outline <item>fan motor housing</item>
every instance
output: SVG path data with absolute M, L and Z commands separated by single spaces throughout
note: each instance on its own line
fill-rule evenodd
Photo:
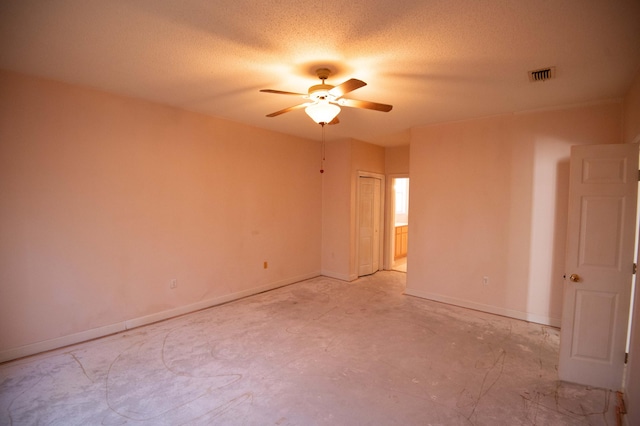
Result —
M 329 99 L 330 97 L 329 91 L 335 86 L 324 84 L 316 85 L 310 87 L 308 91 L 309 97 L 312 100 L 316 101 L 322 99 Z

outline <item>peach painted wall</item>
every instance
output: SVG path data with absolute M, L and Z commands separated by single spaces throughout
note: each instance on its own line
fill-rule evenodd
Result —
M 351 169 L 353 173 L 357 173 L 359 171 L 365 171 L 374 173 L 385 174 L 385 151 L 384 147 L 353 139 L 351 141 L 352 158 L 351 165 Z
M 363 171 L 384 174 L 385 160 L 384 151 L 382 147 L 353 139 L 344 139 L 326 142 L 326 158 L 323 177 L 323 221 L 322 244 L 322 274 L 347 281 L 351 281 L 357 278 L 356 257 L 356 231 L 355 227 L 356 209 L 356 187 L 358 171 Z
M 325 151 L 326 159 L 322 176 L 323 203 L 322 210 L 322 274 L 331 277 L 346 281 L 350 281 L 349 265 L 350 241 L 348 237 L 350 230 L 350 217 L 349 213 L 351 196 L 350 178 L 351 174 L 351 144 L 349 139 L 327 141 Z
M 624 143 L 636 143 L 640 142 L 640 70 L 636 75 L 636 76 L 629 91 L 624 100 Z
M 620 143 L 622 131 L 621 103 L 604 103 L 590 106 L 515 114 L 414 129 L 410 147 L 411 190 L 407 290 L 409 294 L 541 323 L 559 325 L 561 318 L 570 145 Z M 483 276 L 489 277 L 489 285 L 483 285 Z
M 409 145 L 404 145 L 406 146 L 392 147 L 385 148 L 385 171 L 386 175 L 401 174 L 409 174 L 409 169 L 410 149 Z
M 321 178 L 318 172 L 319 143 L 134 99 L 10 73 L 3 71 L 0 75 L 0 191 L 0 358 L 8 358 L 87 338 L 207 306 L 320 274 L 321 257 Z M 171 278 L 179 283 L 176 289 L 168 288 Z

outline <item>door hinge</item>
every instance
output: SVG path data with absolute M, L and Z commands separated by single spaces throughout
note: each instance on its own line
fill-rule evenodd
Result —
M 638 181 L 640 181 L 640 170 L 638 170 Z
M 628 362 L 629 353 L 627 353 L 629 352 L 625 353 L 624 364 L 627 364 Z
M 637 263 L 633 263 L 633 272 L 632 272 L 634 275 L 637 274 Z

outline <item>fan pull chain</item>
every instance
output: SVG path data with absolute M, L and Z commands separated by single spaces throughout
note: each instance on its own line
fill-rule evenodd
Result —
M 324 129 L 325 123 L 320 123 L 322 127 L 322 134 L 321 153 L 321 161 L 320 174 L 324 173 L 324 167 L 323 167 L 325 159 L 325 127 Z

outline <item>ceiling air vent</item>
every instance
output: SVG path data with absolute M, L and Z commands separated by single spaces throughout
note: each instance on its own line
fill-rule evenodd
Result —
M 544 81 L 550 79 L 555 78 L 555 67 L 549 67 L 545 68 L 531 71 L 528 72 L 530 82 Z

